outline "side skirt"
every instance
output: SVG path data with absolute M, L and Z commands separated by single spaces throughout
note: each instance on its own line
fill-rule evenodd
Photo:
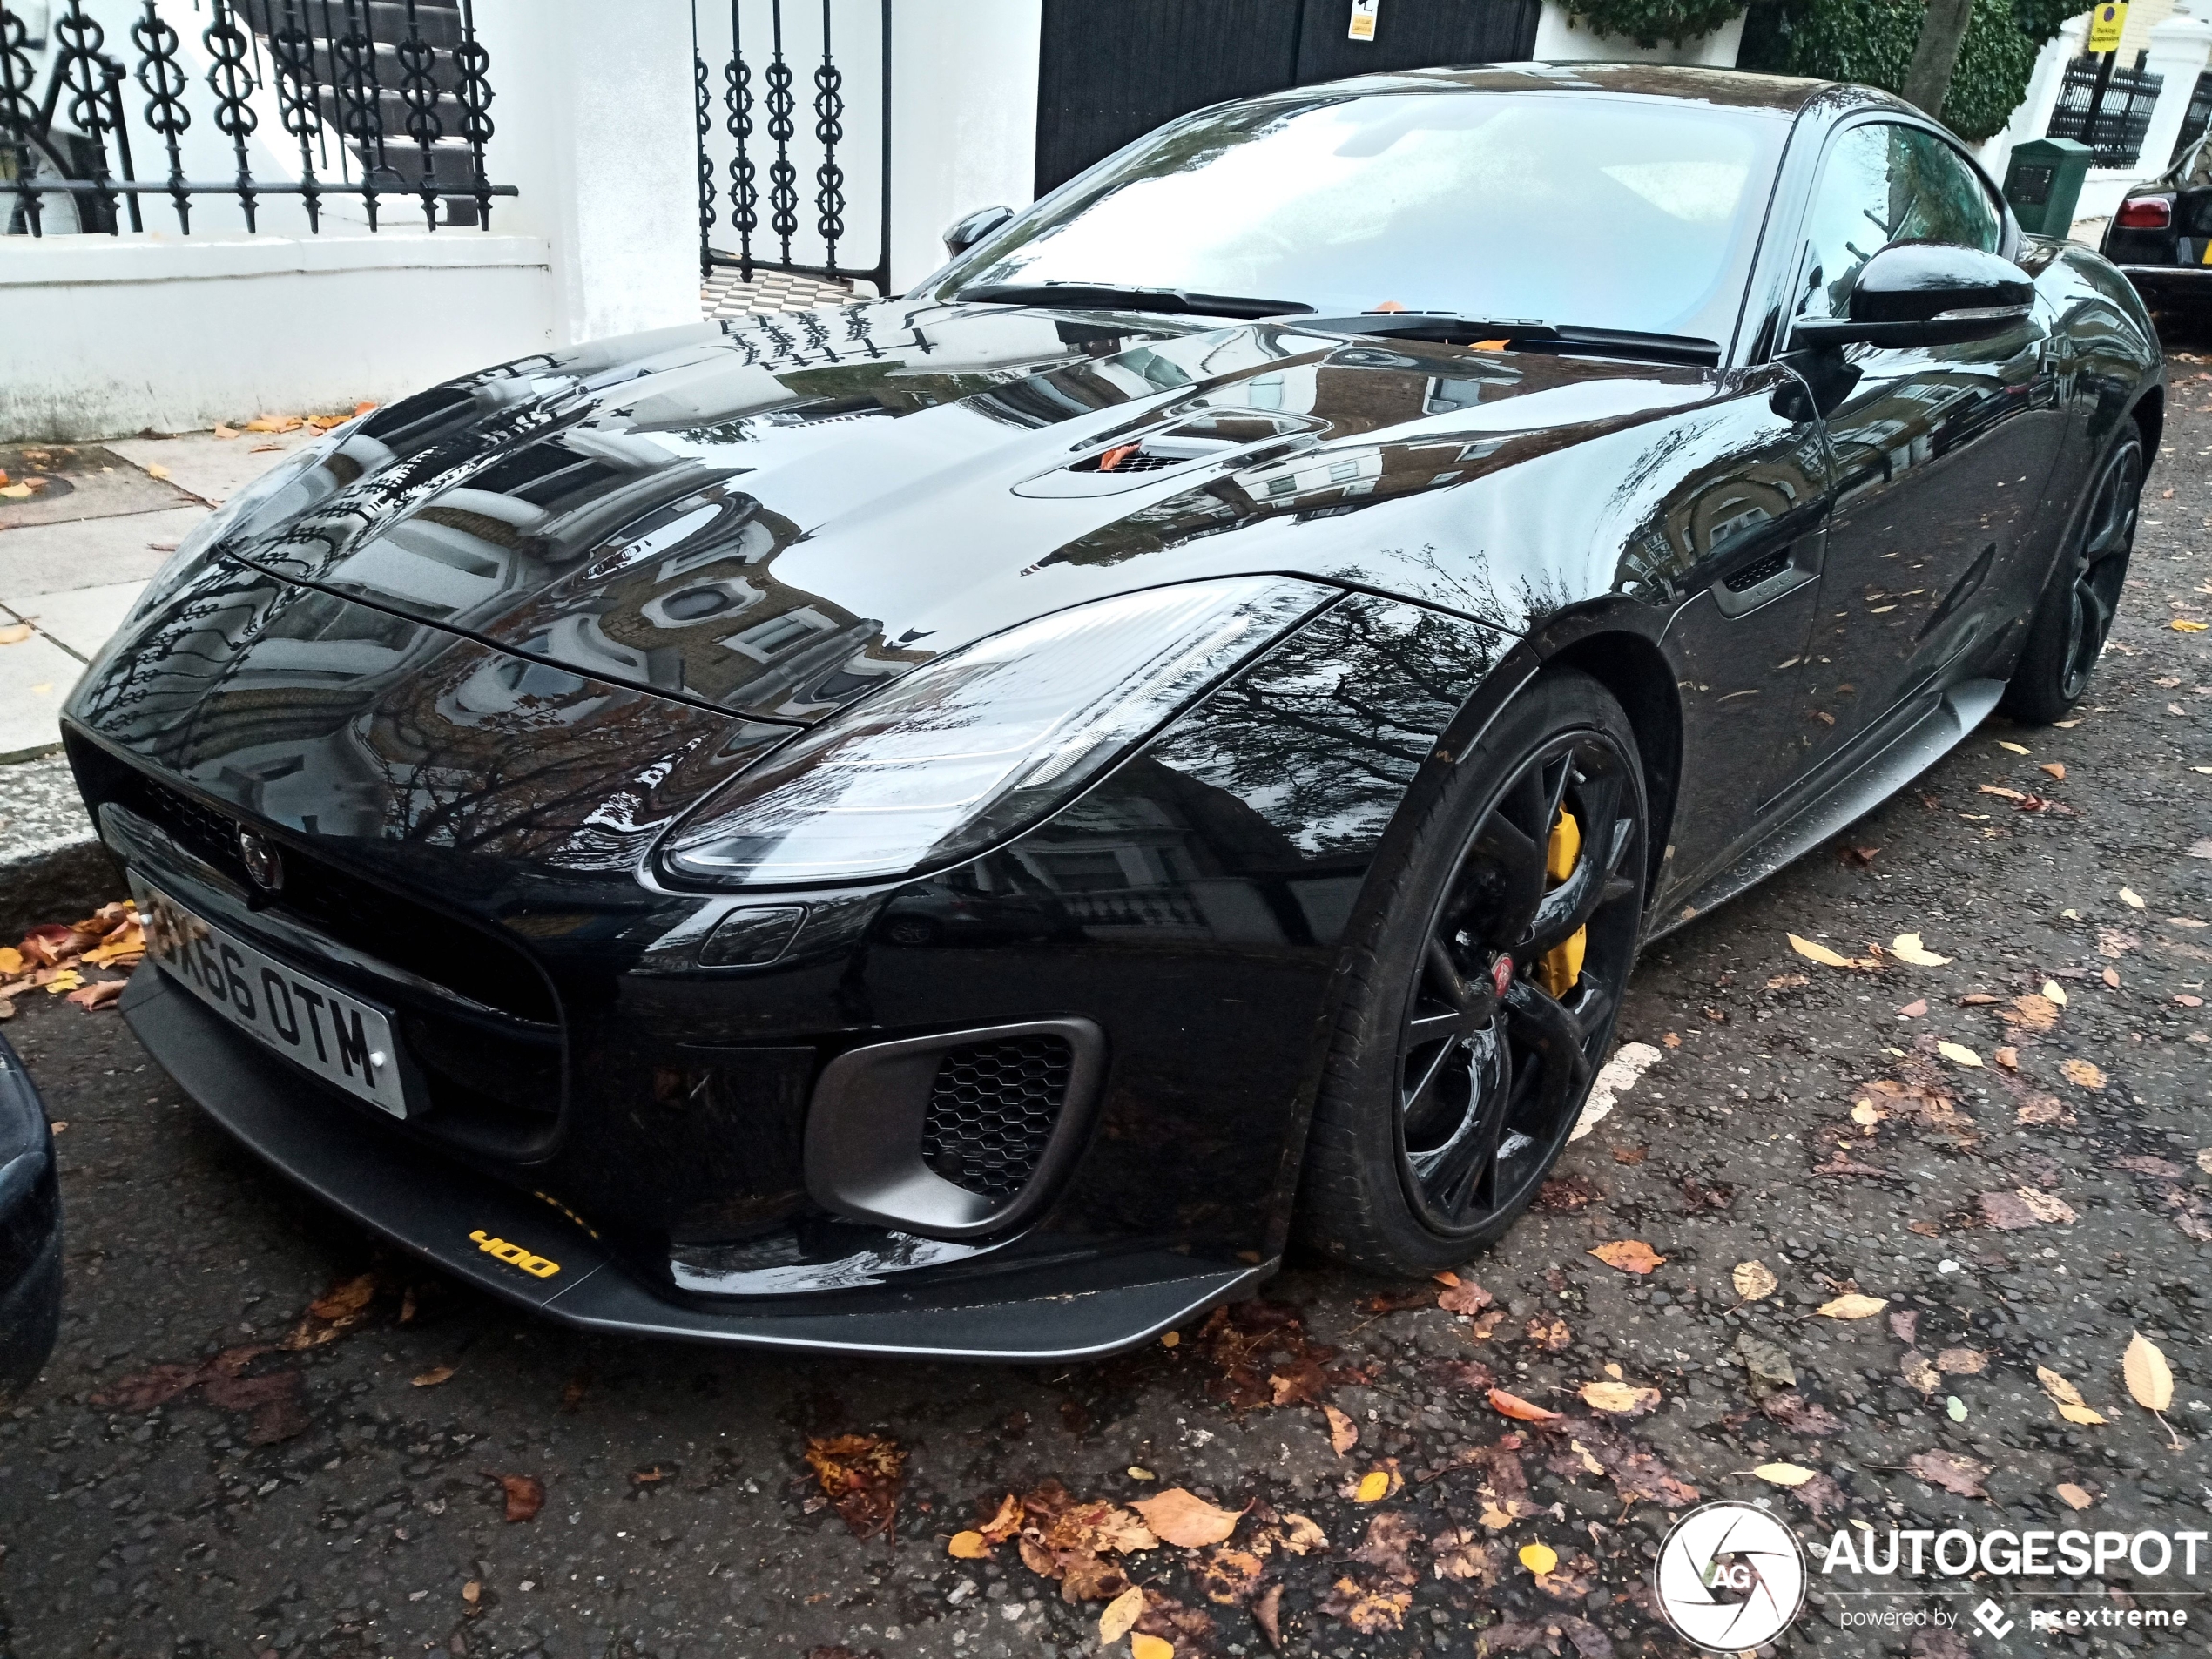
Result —
M 1666 913 L 1649 918 L 1643 940 L 1647 944 L 1663 937 L 1753 887 L 1883 803 L 1968 737 L 1994 708 L 2005 690 L 2002 680 L 1977 679 L 1960 682 L 1941 693 L 1925 711 L 1822 792 L 1790 813 L 1734 860 L 1684 898 L 1669 901 Z

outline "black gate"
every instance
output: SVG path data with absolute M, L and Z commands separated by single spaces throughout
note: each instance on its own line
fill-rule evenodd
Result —
M 2047 125 L 2047 136 L 2090 143 L 2095 167 L 2124 168 L 2135 166 L 2162 84 L 2162 77 L 2141 69 L 2113 68 L 2101 105 L 2098 105 L 2094 138 L 2087 131 L 2100 65 L 2097 57 L 2084 56 L 2067 64 L 2059 98 Z
M 2168 165 L 2179 161 L 2188 150 L 2203 138 L 2209 127 L 2212 127 L 2212 69 L 2200 73 L 2194 86 L 2191 98 Z
M 718 266 L 735 268 L 748 280 L 760 271 L 873 283 L 880 294 L 890 293 L 891 0 L 691 0 L 702 276 Z
M 1351 0 L 1044 0 L 1035 187 L 1040 196 L 1126 143 L 1175 116 L 1223 100 L 1373 71 L 1525 59 L 1533 49 L 1541 0 L 1381 0 L 1372 41 L 1350 39 Z

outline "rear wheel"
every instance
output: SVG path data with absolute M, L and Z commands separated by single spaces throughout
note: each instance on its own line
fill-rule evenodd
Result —
M 1337 1258 L 1379 1271 L 1426 1272 L 1455 1264 L 1502 1233 L 1533 1197 L 1576 1123 L 1613 1028 L 1637 944 L 1646 865 L 1646 803 L 1634 733 L 1617 703 L 1589 677 L 1570 671 L 1548 673 L 1517 697 L 1458 766 L 1410 838 L 1375 877 L 1383 899 L 1347 941 L 1349 984 L 1317 1103 L 1299 1204 L 1308 1242 Z
M 2073 543 L 2054 570 L 2031 623 L 2028 639 L 2000 705 L 2002 713 L 2024 723 L 2047 724 L 2064 718 L 2085 691 L 2112 626 L 2126 577 L 2144 472 L 2143 448 L 2132 429 L 2115 445 L 2096 476 L 2086 512 Z

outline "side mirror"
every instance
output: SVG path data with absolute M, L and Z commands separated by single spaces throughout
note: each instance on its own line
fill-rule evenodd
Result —
M 2002 334 L 2031 316 L 2033 294 L 2033 279 L 2012 262 L 1981 250 L 1928 242 L 1899 242 L 1881 249 L 1862 267 L 1851 296 L 1847 318 L 1799 317 L 1791 326 L 1791 341 L 1794 347 L 1832 347 L 1861 342 L 1887 347 L 1914 347 L 1975 341 Z
M 949 256 L 956 257 L 964 253 L 1014 217 L 1014 209 L 1002 206 L 995 206 L 977 210 L 958 220 L 943 233 L 942 240 Z

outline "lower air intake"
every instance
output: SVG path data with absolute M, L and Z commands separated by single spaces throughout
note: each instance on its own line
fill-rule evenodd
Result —
M 1005 1200 L 1022 1190 L 1035 1172 L 1066 1100 L 1074 1060 L 1072 1044 L 1058 1035 L 1035 1034 L 948 1050 L 940 1060 L 924 1119 L 921 1151 L 924 1163 L 941 1178 L 982 1197 Z

